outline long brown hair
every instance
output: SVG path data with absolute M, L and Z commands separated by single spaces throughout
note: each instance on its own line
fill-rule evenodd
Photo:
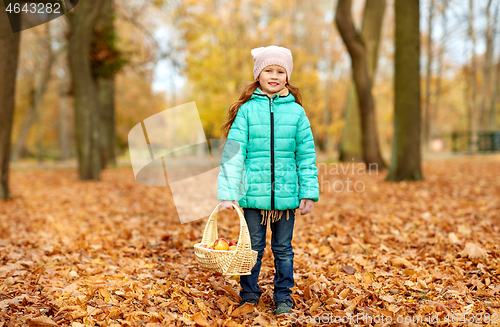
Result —
M 227 138 L 232 125 L 237 115 L 239 108 L 246 102 L 250 99 L 252 95 L 260 84 L 258 80 L 255 81 L 242 87 L 241 90 L 241 94 L 238 100 L 231 104 L 229 108 L 227 121 L 223 124 L 221 129 L 223 134 L 224 138 Z M 302 105 L 301 94 L 299 88 L 286 82 L 285 87 L 287 87 L 294 97 L 297 104 Z

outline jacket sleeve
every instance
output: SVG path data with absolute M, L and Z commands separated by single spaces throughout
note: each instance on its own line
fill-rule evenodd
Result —
M 228 134 L 227 140 L 221 158 L 221 169 L 218 178 L 217 196 L 219 201 L 227 200 L 234 201 L 239 201 L 243 196 L 241 188 L 242 178 L 244 178 L 244 162 L 246 157 L 248 140 L 248 123 L 244 107 L 240 107 L 240 108 Z
M 316 159 L 315 146 L 312 132 L 310 127 L 310 123 L 304 112 L 299 121 L 296 136 L 296 146 L 295 157 L 297 165 L 299 188 L 299 199 L 311 199 L 316 203 L 319 199 L 319 188 L 317 174 Z

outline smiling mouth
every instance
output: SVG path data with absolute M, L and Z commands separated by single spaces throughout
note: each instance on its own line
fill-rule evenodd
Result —
M 280 83 L 271 82 L 267 84 L 274 86 L 280 85 L 278 84 Z

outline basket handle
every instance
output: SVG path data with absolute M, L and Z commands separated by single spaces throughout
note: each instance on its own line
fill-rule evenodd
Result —
M 251 243 L 250 236 L 247 224 L 243 213 L 241 209 L 233 203 L 231 204 L 236 210 L 240 219 L 240 229 L 238 241 L 236 251 L 247 250 L 251 250 Z M 217 221 L 218 211 L 222 203 L 219 203 L 214 209 L 211 214 L 208 220 L 204 231 L 202 240 L 202 244 L 208 244 L 215 241 L 218 237 L 217 230 Z

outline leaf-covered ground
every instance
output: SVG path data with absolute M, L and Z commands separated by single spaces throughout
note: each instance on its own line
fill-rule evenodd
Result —
M 384 181 L 386 172 L 360 174 L 359 168 L 335 163 L 320 165 L 321 196 L 311 215 L 297 216 L 293 242 L 295 257 L 294 316 L 275 318 L 272 300 L 274 271 L 269 232 L 260 279 L 263 295 L 259 306 L 237 309 L 239 288 L 238 280 L 199 269 L 193 255 L 193 244 L 201 240 L 205 219 L 180 225 L 168 188 L 142 186 L 136 183 L 130 168 L 109 169 L 103 172 L 101 182 L 81 182 L 74 168 L 52 170 L 44 169 L 14 170 L 11 175 L 12 200 L 0 201 L 0 325 L 9 326 L 84 326 L 187 326 L 256 326 L 316 323 L 331 325 L 335 321 L 350 325 L 370 325 L 369 319 L 413 320 L 415 325 L 427 325 L 418 319 L 438 319 L 441 325 L 464 325 L 463 318 L 484 327 L 487 321 L 500 323 L 500 154 L 425 161 L 423 165 L 424 181 L 395 183 Z M 235 213 L 224 210 L 219 217 L 219 236 L 238 237 L 239 223 Z

